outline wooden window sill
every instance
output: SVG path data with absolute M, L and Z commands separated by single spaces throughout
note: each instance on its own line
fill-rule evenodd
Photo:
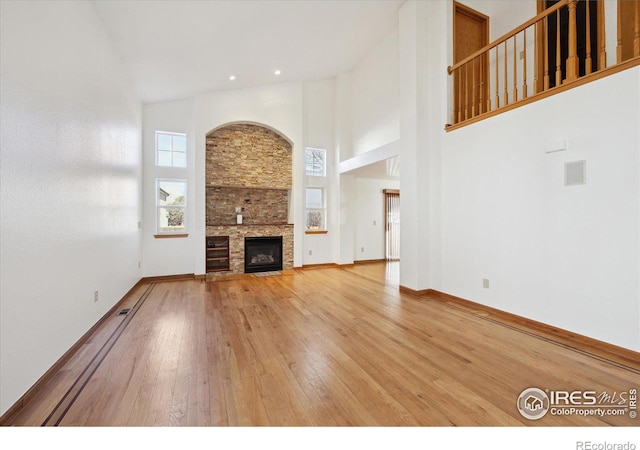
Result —
M 188 234 L 156 234 L 155 233 L 154 238 L 158 239 L 173 238 L 186 238 L 190 235 Z
M 305 234 L 326 234 L 329 232 L 326 230 L 307 230 L 306 229 Z

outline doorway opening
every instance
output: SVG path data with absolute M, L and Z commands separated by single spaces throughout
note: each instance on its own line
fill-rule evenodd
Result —
M 580 77 L 598 70 L 599 48 L 599 31 L 598 23 L 600 19 L 598 1 L 583 1 L 576 4 L 576 34 L 578 63 L 578 76 Z M 558 69 L 559 63 L 560 80 L 567 78 L 567 59 L 569 55 L 569 12 L 567 8 L 561 8 L 560 10 L 550 15 L 548 19 L 546 32 L 547 52 L 547 61 L 548 67 Z M 560 0 L 545 0 L 542 5 L 545 10 L 553 6 Z M 549 88 L 555 87 L 558 83 L 555 77 L 549 76 Z
M 457 122 L 488 111 L 487 102 L 489 98 L 489 69 L 488 52 L 466 65 L 464 71 L 456 71 L 453 75 L 454 105 L 462 105 Z M 484 47 L 489 43 L 489 17 L 464 5 L 454 1 L 453 32 L 453 52 L 454 64 L 463 60 Z
M 384 189 L 385 207 L 385 261 L 399 261 L 400 257 L 400 194 L 399 190 L 391 189 Z

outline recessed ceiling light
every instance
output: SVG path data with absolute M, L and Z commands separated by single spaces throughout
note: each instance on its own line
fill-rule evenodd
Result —
M 274 74 L 276 75 L 276 76 L 281 74 L 281 71 L 279 70 L 275 70 Z
M 236 77 L 235 75 L 231 75 L 230 77 L 229 75 L 229 80 L 232 81 L 233 81 L 237 78 Z

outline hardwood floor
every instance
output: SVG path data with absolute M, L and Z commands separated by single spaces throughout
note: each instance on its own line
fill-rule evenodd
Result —
M 200 280 L 158 282 L 140 286 L 127 298 L 125 306 L 133 309 L 128 315 L 109 318 L 82 348 L 7 425 L 26 426 L 54 425 L 67 426 L 422 426 L 479 425 L 520 426 L 567 426 L 638 425 L 640 420 L 621 416 L 547 415 L 538 421 L 527 420 L 517 411 L 517 398 L 526 387 L 618 393 L 639 387 L 640 370 L 558 344 L 429 298 L 419 298 L 401 293 L 382 262 L 346 268 L 324 268 L 290 271 L 280 276 L 247 278 L 216 282 Z

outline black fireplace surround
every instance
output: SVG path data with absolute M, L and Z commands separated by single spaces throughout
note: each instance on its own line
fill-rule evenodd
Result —
M 245 237 L 245 273 L 254 273 L 272 271 L 280 271 L 283 269 L 282 246 L 282 236 L 270 236 L 268 237 Z

